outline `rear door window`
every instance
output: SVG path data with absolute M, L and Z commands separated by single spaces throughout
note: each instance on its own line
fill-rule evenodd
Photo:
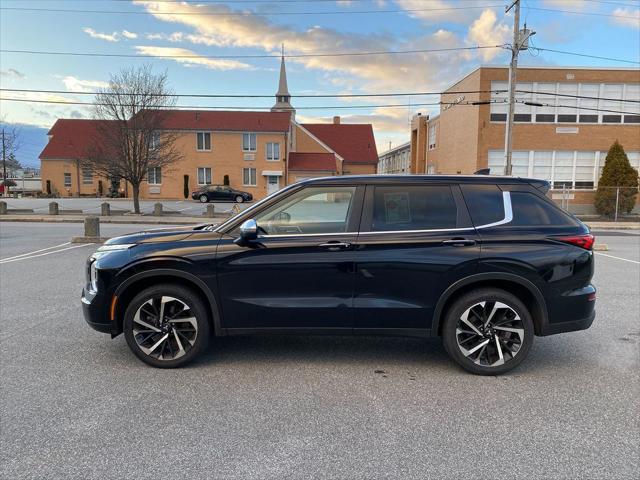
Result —
M 494 185 L 460 185 L 473 222 L 476 227 L 502 221 L 505 217 L 503 195 L 498 186 Z
M 456 228 L 458 215 L 457 205 L 450 186 L 444 185 L 400 185 L 398 186 L 375 186 L 373 194 L 372 216 L 370 230 L 374 232 L 420 230 L 435 230 Z

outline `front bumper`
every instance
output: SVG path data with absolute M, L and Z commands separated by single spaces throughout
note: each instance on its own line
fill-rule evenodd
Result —
M 108 302 L 104 301 L 99 294 L 94 294 L 88 291 L 86 287 L 83 290 L 81 300 L 84 319 L 89 326 L 95 330 L 104 333 L 113 333 L 113 322 L 108 319 Z

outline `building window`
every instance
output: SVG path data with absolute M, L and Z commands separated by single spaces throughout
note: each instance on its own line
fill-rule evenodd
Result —
M 256 186 L 257 184 L 256 169 L 254 168 L 244 168 L 243 171 L 243 185 L 246 186 Z
M 436 148 L 436 140 L 437 124 L 432 124 L 429 129 L 428 134 L 428 150 L 432 150 Z
M 71 173 L 64 173 L 64 186 L 67 187 L 71 187 L 72 183 L 71 178 Z
M 85 185 L 89 185 L 93 184 L 93 173 L 91 169 L 89 168 L 83 167 L 82 170 L 82 183 Z
M 280 144 L 278 143 L 274 143 L 270 142 L 266 144 L 266 159 L 269 161 L 275 161 L 280 160 Z
M 157 131 L 153 131 L 151 134 L 149 142 L 149 149 L 153 152 L 159 149 L 160 145 L 160 133 Z
M 160 185 L 162 183 L 161 174 L 161 167 L 151 167 L 150 169 L 149 167 L 147 179 L 148 184 L 156 185 Z
M 210 167 L 199 167 L 197 170 L 197 174 L 198 184 L 201 185 L 210 185 L 212 182 L 212 172 Z
M 255 133 L 243 133 L 243 151 L 250 152 L 255 152 L 256 150 L 256 137 L 257 137 Z
M 211 132 L 197 132 L 197 151 L 211 151 Z

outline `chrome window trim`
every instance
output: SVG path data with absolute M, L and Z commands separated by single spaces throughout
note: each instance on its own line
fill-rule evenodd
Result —
M 388 234 L 395 233 L 393 234 L 404 233 L 423 233 L 442 232 L 446 232 L 465 231 L 474 230 L 474 227 L 467 227 L 463 228 L 457 228 L 435 229 L 411 230 L 398 230 L 380 231 L 376 231 L 360 232 L 361 235 L 382 234 Z
M 502 220 L 495 222 L 478 226 L 475 226 L 476 230 L 481 229 L 493 227 L 509 223 L 513 220 L 513 214 L 511 200 L 509 191 L 503 191 L 503 203 L 505 214 L 505 216 Z
M 351 235 L 358 235 L 358 232 L 333 232 L 331 233 L 324 233 L 302 234 L 298 234 L 294 233 L 288 234 L 279 234 L 267 235 L 263 234 L 258 236 L 258 238 L 272 238 L 295 237 L 303 237 L 324 236 L 328 236 Z

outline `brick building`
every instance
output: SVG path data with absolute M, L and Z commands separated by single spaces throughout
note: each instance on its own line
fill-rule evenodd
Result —
M 608 149 L 616 139 L 622 144 L 634 169 L 640 168 L 640 72 L 636 69 L 624 69 L 565 67 L 520 67 L 518 72 L 513 143 L 513 175 L 547 179 L 553 184 L 552 197 L 558 198 L 562 191 L 569 191 L 571 210 L 577 213 L 592 213 L 594 195 Z M 445 90 L 442 96 L 443 106 L 439 115 L 430 118 L 424 115 L 413 116 L 411 132 L 411 173 L 469 174 L 483 168 L 490 168 L 492 174 L 502 174 L 504 170 L 504 145 L 508 67 L 483 67 L 475 70 Z
M 342 124 L 339 117 L 334 117 L 331 124 L 303 124 L 296 121 L 287 84 L 285 63 L 282 58 L 279 86 L 274 107 L 268 112 L 173 110 L 169 112 L 162 129 L 177 133 L 176 147 L 183 153 L 183 160 L 171 166 L 153 169 L 141 187 L 141 198 L 183 198 L 185 177 L 191 191 L 208 184 L 223 184 L 228 177 L 230 186 L 253 194 L 255 199 L 259 199 L 291 183 L 311 177 L 351 174 L 375 174 L 378 159 L 373 130 L 371 124 Z M 92 145 L 98 140 L 101 120 L 58 119 L 49 132 L 49 141 L 40 155 L 43 191 L 57 192 L 64 196 L 95 195 L 108 190 L 110 182 L 82 167 L 82 160 L 87 157 Z M 121 190 L 130 193 L 122 181 Z

